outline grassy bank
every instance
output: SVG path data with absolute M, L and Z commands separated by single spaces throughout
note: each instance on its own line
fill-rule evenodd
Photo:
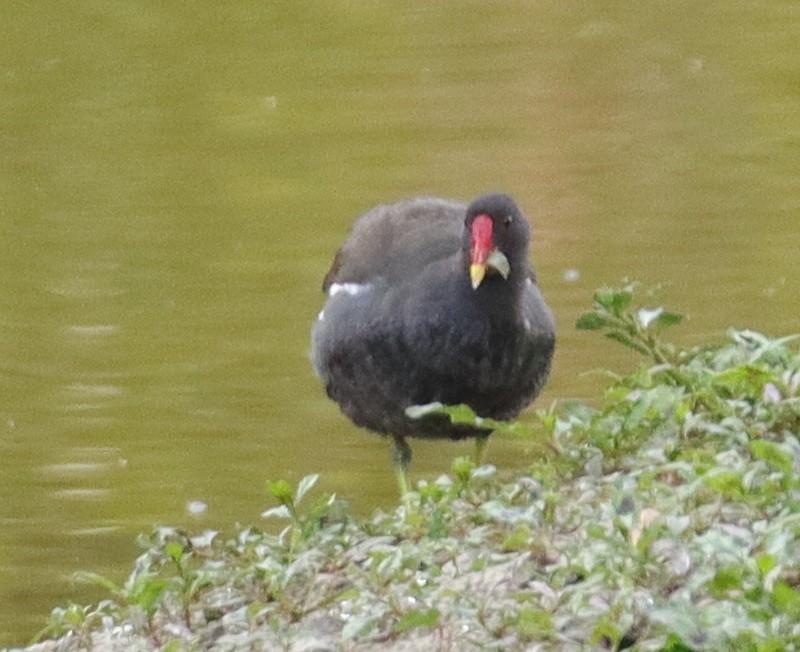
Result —
M 731 331 L 726 343 L 683 351 L 664 342 L 664 330 L 680 322 L 680 316 L 661 309 L 636 307 L 633 286 L 597 291 L 592 310 L 580 318 L 577 327 L 596 331 L 643 354 L 643 364 L 627 376 L 608 375 L 608 387 L 600 408 L 570 402 L 537 414 L 538 425 L 494 424 L 507 435 L 532 438 L 539 452 L 528 472 L 511 480 L 490 466 L 475 468 L 468 459 L 457 459 L 449 476 L 421 484 L 396 511 L 352 518 L 343 499 L 318 495 L 313 475 L 293 487 L 282 481 L 267 484 L 274 506 L 264 516 L 286 522 L 278 536 L 247 527 L 228 540 L 213 532 L 191 534 L 164 527 L 142 541 L 144 550 L 123 586 L 90 574 L 83 579 L 106 586 L 110 597 L 98 604 L 54 609 L 36 650 L 118 649 L 415 650 L 515 649 L 786 650 L 800 648 L 800 356 L 791 338 L 773 339 L 750 331 Z M 474 420 L 468 409 L 449 409 L 452 419 Z

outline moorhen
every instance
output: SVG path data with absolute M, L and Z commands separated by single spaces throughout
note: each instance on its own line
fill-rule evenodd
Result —
M 528 260 L 531 227 L 512 198 L 504 194 L 484 194 L 468 205 L 438 198 L 416 198 L 373 208 L 355 221 L 349 237 L 337 253 L 321 287 L 329 296 L 313 327 L 311 359 L 329 395 L 356 425 L 393 437 L 393 463 L 403 495 L 407 490 L 407 470 L 412 456 L 406 437 L 463 439 L 477 436 L 476 455 L 479 463 L 489 429 L 452 423 L 447 416 L 436 412 L 416 419 L 409 416 L 408 407 L 437 402 L 446 405 L 467 404 L 480 416 L 495 419 L 512 419 L 540 393 L 548 375 L 555 344 L 555 324 Z

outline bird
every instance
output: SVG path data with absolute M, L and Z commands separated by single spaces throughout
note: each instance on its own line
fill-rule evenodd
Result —
M 415 419 L 412 408 L 427 404 L 467 405 L 480 417 L 502 420 L 514 418 L 539 395 L 549 375 L 555 344 L 555 322 L 529 261 L 530 224 L 509 194 L 493 192 L 480 195 L 469 203 L 432 197 L 418 197 L 376 206 L 356 219 L 345 242 L 338 250 L 321 286 L 328 297 L 312 327 L 310 359 L 330 398 L 355 425 L 391 438 L 392 461 L 401 495 L 408 493 L 408 471 L 413 454 L 407 438 L 476 439 L 476 460 L 479 465 L 490 429 L 476 425 L 453 424 L 447 415 L 433 411 Z

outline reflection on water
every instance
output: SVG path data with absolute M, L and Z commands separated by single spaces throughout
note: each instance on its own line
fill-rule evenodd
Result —
M 171 5 L 81 4 L 48 9 L 0 7 L 7 34 L 2 67 L 0 313 L 0 644 L 26 641 L 55 603 L 96 600 L 97 594 L 68 582 L 74 570 L 93 570 L 121 580 L 136 553 L 135 535 L 159 523 L 227 529 L 237 522 L 257 523 L 268 501 L 264 480 L 322 472 L 322 490 L 341 492 L 361 511 L 396 500 L 386 443 L 354 428 L 325 397 L 306 360 L 309 326 L 322 304 L 320 280 L 354 216 L 376 203 L 414 194 L 436 194 L 466 200 L 488 189 L 513 192 L 533 220 L 536 270 L 561 326 L 554 374 L 540 406 L 568 396 L 593 397 L 598 380 L 581 373 L 599 365 L 630 366 L 635 358 L 571 327 L 595 287 L 625 276 L 665 285 L 664 301 L 691 316 L 678 335 L 690 344 L 718 337 L 729 324 L 783 333 L 798 331 L 798 161 L 797 14 L 787 6 L 736 1 L 703 5 L 599 3 L 582 7 L 544 3 L 427 4 L 409 2 L 386 9 L 341 2 L 309 8 L 293 2 L 195 3 L 190 12 Z M 470 446 L 417 442 L 414 474 L 435 477 Z M 524 442 L 496 439 L 488 454 L 502 469 L 520 468 L 531 453 Z

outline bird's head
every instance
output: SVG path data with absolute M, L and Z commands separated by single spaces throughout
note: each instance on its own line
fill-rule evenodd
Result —
M 468 249 L 469 271 L 472 287 L 477 290 L 488 274 L 496 274 L 507 280 L 516 266 L 524 265 L 527 258 L 527 251 L 530 238 L 530 229 L 527 219 L 523 216 L 515 202 L 510 196 L 503 194 L 487 194 L 478 198 L 468 206 L 465 223 L 465 245 Z

